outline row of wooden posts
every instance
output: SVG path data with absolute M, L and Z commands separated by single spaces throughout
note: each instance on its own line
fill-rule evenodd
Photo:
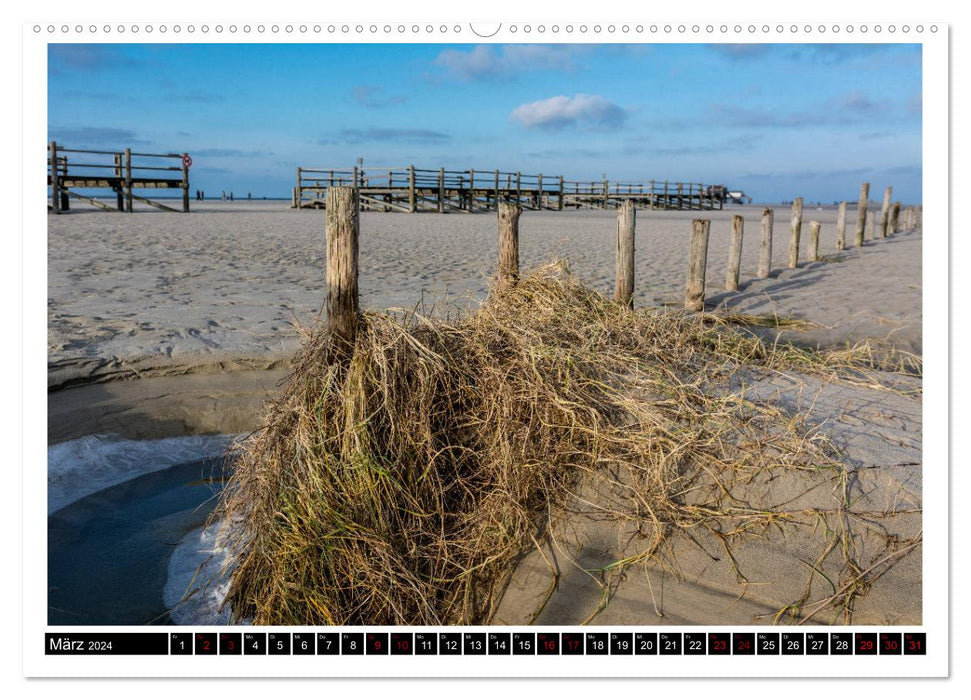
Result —
M 327 316 L 329 328 L 338 345 L 354 345 L 359 314 L 358 285 L 359 190 L 353 187 L 335 186 L 328 189 L 326 195 L 326 247 Z M 625 201 L 618 206 L 616 265 L 614 300 L 629 307 L 633 307 L 636 211 L 633 201 Z M 684 308 L 689 311 L 704 311 L 705 286 L 710 219 L 694 219 L 691 226 Z M 500 202 L 498 206 L 498 254 L 497 275 L 499 284 L 514 284 L 519 278 L 519 219 L 523 209 L 519 204 Z M 900 231 L 920 228 L 922 212 L 919 205 L 905 211 L 904 225 L 900 227 L 901 203 L 890 204 L 891 188 L 886 188 L 881 215 L 881 238 Z M 728 291 L 738 290 L 744 221 L 740 214 L 732 217 L 732 232 L 725 286 Z M 756 277 L 768 278 L 771 272 L 774 211 L 767 207 L 762 212 L 760 251 Z M 875 212 L 867 212 L 869 184 L 864 182 L 859 200 L 854 240 L 855 246 L 863 246 L 868 237 L 873 238 Z M 788 268 L 799 268 L 799 252 L 803 213 L 803 200 L 800 196 L 792 203 L 788 257 Z M 819 261 L 820 222 L 810 221 L 808 261 Z M 846 202 L 838 206 L 836 250 L 846 249 Z

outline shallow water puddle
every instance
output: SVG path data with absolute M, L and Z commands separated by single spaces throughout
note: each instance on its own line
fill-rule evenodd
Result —
M 172 623 L 163 599 L 170 557 L 186 534 L 202 525 L 215 505 L 222 485 L 223 463 L 222 458 L 209 458 L 181 464 L 143 475 L 84 497 L 51 514 L 48 519 L 48 625 L 135 625 Z

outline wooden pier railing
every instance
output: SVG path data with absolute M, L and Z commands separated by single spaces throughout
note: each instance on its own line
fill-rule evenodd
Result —
M 497 210 L 499 202 L 513 203 L 530 210 L 557 210 L 586 208 L 611 209 L 628 200 L 641 208 L 658 209 L 707 210 L 722 209 L 725 197 L 724 186 L 651 180 L 646 183 L 566 180 L 562 175 L 548 175 L 496 170 L 469 170 L 423 169 L 411 165 L 398 167 L 308 168 L 298 167 L 292 197 L 294 208 L 321 208 L 326 206 L 326 191 L 332 187 L 351 186 L 358 188 L 362 209 L 413 213 L 423 211 L 444 212 L 455 211 L 470 213 L 482 210 Z
M 134 193 L 135 189 L 182 189 L 182 212 L 189 212 L 189 169 L 191 161 L 187 154 L 160 154 L 133 152 L 128 147 L 123 151 L 108 151 L 66 148 L 53 140 L 48 146 L 48 184 L 51 194 L 50 210 L 57 214 L 69 210 L 71 196 L 107 211 L 132 212 L 135 200 L 163 210 L 176 212 L 180 210 Z M 114 207 L 100 200 L 83 195 L 77 189 L 110 189 L 116 193 L 116 203 Z M 159 159 L 178 159 L 178 165 L 159 165 Z M 83 154 L 81 161 L 74 159 L 74 154 Z

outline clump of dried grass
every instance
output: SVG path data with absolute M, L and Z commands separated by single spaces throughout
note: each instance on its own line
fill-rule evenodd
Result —
M 488 302 L 475 313 L 457 320 L 432 320 L 415 313 L 402 317 L 365 313 L 351 357 L 339 358 L 324 327 L 312 332 L 282 397 L 274 404 L 262 429 L 243 442 L 233 475 L 214 517 L 230 524 L 232 581 L 228 599 L 236 618 L 252 618 L 256 624 L 479 624 L 489 621 L 497 597 L 517 557 L 542 538 L 542 522 L 584 473 L 620 465 L 630 470 L 630 518 L 638 519 L 645 538 L 643 553 L 623 565 L 651 557 L 672 532 L 734 515 L 733 535 L 778 523 L 772 512 L 754 512 L 733 501 L 729 485 L 772 469 L 826 469 L 840 466 L 823 438 L 780 409 L 746 400 L 737 392 L 719 390 L 742 368 L 837 372 L 855 365 L 851 356 L 830 357 L 790 346 L 772 347 L 720 317 L 659 310 L 630 311 L 578 283 L 561 265 L 547 265 L 527 275 L 515 285 L 494 288 Z M 866 382 L 866 369 L 853 369 L 855 377 Z

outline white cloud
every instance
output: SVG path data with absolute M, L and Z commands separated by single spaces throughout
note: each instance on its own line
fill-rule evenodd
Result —
M 464 50 L 448 49 L 441 52 L 434 61 L 434 65 L 443 69 L 448 77 L 466 80 L 492 79 L 512 75 L 526 71 L 545 70 L 575 70 L 575 57 L 592 52 L 590 47 L 581 45 L 516 45 L 502 46 L 498 50 L 491 45 L 477 45 L 469 51 Z
M 623 108 L 601 96 L 595 95 L 578 94 L 572 97 L 562 95 L 521 105 L 513 110 L 510 115 L 510 120 L 529 128 L 556 129 L 575 126 L 597 127 L 613 129 L 622 125 L 627 115 Z

